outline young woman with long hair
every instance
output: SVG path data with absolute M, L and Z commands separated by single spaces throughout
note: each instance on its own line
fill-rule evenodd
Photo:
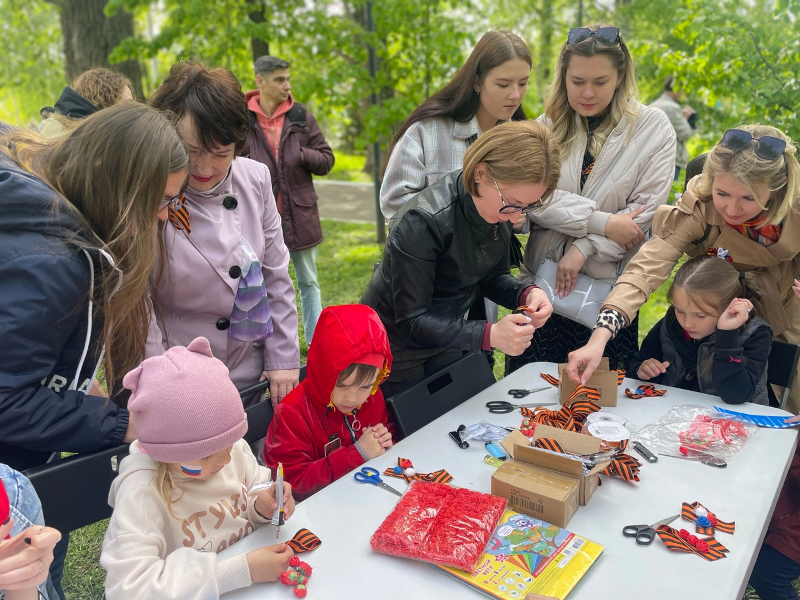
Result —
M 562 166 L 558 187 L 547 211 L 528 215 L 529 237 L 520 271 L 521 279 L 532 280 L 545 259 L 557 262 L 557 278 L 553 287 L 555 293 L 562 297 L 572 293 L 579 273 L 612 285 L 638 249 L 658 207 L 667 200 L 674 174 L 675 134 L 664 112 L 639 104 L 632 57 L 617 27 L 597 24 L 571 30 L 560 52 L 544 114 L 538 119 L 550 129 L 561 152 Z M 507 359 L 509 372 L 534 361 L 566 362 L 568 353 L 588 341 L 591 329 L 556 313 L 534 336 L 530 348 L 521 356 Z M 638 347 L 638 328 L 634 322 L 607 350 L 613 368 L 625 368 Z

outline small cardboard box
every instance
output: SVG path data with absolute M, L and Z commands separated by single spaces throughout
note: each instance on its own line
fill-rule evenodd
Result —
M 491 482 L 491 494 L 508 499 L 509 506 L 518 511 L 565 528 L 579 507 L 578 497 L 580 486 L 576 478 L 514 460 L 509 460 L 493 474 Z
M 603 357 L 598 367 L 590 377 L 585 385 L 599 389 L 600 399 L 597 404 L 602 407 L 617 407 L 618 383 L 618 375 L 617 371 L 609 370 L 609 362 L 607 357 Z M 559 380 L 559 400 L 562 405 L 567 404 L 570 394 L 574 391 L 577 386 L 566 374 L 565 371 L 567 364 L 558 364 Z
M 601 461 L 584 476 L 582 464 L 576 460 L 541 450 L 532 446 L 532 442 L 540 438 L 549 438 L 558 442 L 565 451 L 583 455 L 599 452 L 601 443 L 599 439 L 588 435 L 571 432 L 537 423 L 531 443 L 518 429 L 512 432 L 500 442 L 513 459 L 494 473 L 498 475 L 500 470 L 515 463 L 524 463 L 528 469 L 532 467 L 572 478 L 577 484 L 577 500 L 579 505 L 586 505 L 599 485 L 598 473 L 604 469 L 611 461 L 607 460 Z M 539 488 L 535 479 L 526 481 L 516 478 L 517 488 L 525 489 L 530 493 L 541 492 L 540 495 L 550 494 L 549 490 Z M 492 492 L 512 500 L 510 494 L 495 491 L 495 479 L 493 475 Z M 554 501 L 561 501 L 558 496 L 548 495 Z M 514 467 L 518 473 L 519 468 Z

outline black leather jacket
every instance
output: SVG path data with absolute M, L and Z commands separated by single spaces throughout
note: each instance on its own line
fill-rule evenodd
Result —
M 480 216 L 472 199 L 465 190 L 460 169 L 445 176 L 410 200 L 391 219 L 383 258 L 362 296 L 361 303 L 371 306 L 379 315 L 393 344 L 408 348 L 453 348 L 480 352 L 486 321 L 465 321 L 464 316 L 480 294 L 505 307 L 516 308 L 521 294 L 528 286 L 510 275 L 509 248 L 513 234 L 511 222 L 489 224 Z

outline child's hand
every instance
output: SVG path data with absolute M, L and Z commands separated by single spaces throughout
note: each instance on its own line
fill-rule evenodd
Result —
M 795 295 L 799 300 L 800 298 L 800 282 L 796 279 L 795 279 L 793 284 L 792 289 Z
M 666 369 L 670 366 L 668 361 L 662 362 L 652 358 L 646 360 L 642 363 L 637 371 L 637 377 L 638 379 L 647 381 L 662 374 L 666 373 Z
M 717 328 L 724 330 L 732 330 L 737 329 L 746 323 L 753 306 L 749 300 L 740 298 L 734 298 L 726 310 L 720 315 Z
M 392 435 L 389 431 L 386 426 L 382 424 L 379 424 L 372 427 L 373 434 L 378 440 L 383 448 L 386 449 L 390 448 L 393 444 L 392 439 Z
M 376 427 L 383 427 L 382 425 L 371 427 L 362 429 L 362 434 L 358 441 L 360 447 L 369 460 L 384 454 L 385 449 L 382 445 L 381 440 L 383 438 L 376 437 Z M 389 434 L 389 440 L 391 437 Z
M 281 574 L 287 570 L 289 561 L 294 554 L 293 550 L 284 543 L 260 548 L 250 552 L 246 556 L 252 582 L 257 583 L 275 582 L 279 580 Z
M 256 498 L 256 509 L 259 514 L 268 519 L 272 518 L 274 512 L 278 507 L 276 496 L 277 487 L 277 483 L 273 483 L 269 488 L 260 492 Z M 291 491 L 291 484 L 284 481 L 284 487 L 283 491 L 284 497 L 284 519 L 288 521 L 295 509 L 295 503 Z

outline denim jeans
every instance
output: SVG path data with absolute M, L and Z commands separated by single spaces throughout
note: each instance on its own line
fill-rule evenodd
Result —
M 45 522 L 40 501 L 30 481 L 23 475 L 4 464 L 0 463 L 0 481 L 4 487 L 8 496 L 10 505 L 10 515 L 14 520 L 14 525 L 10 534 L 12 537 L 18 533 L 30 527 L 37 526 L 43 526 Z M 40 591 L 46 600 L 58 600 L 58 596 L 52 586 L 51 579 L 48 575 L 47 581 L 40 586 Z M 0 599 L 3 595 L 0 590 Z
M 322 308 L 320 290 L 316 265 L 318 245 L 298 252 L 290 252 L 290 257 L 294 266 L 295 274 L 300 295 L 304 332 L 306 343 L 310 344 Z
M 748 583 L 756 590 L 761 600 L 798 600 L 798 595 L 791 583 L 800 576 L 800 564 L 779 552 L 767 544 L 763 544 L 759 553 Z

